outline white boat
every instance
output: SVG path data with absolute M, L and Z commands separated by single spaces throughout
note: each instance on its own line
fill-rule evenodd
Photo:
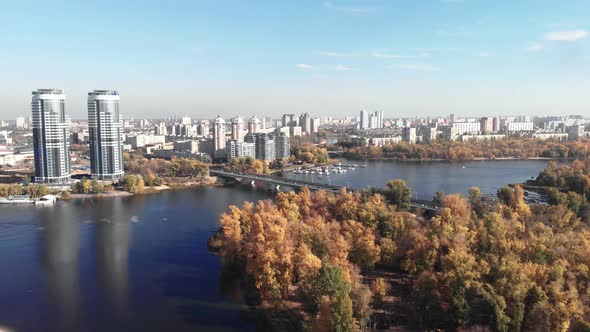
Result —
M 57 199 L 57 197 L 53 195 L 45 195 L 35 201 L 35 205 L 44 206 L 52 205 L 56 203 Z
M 6 198 L 0 198 L 0 204 L 30 204 L 35 202 L 27 195 L 13 195 Z

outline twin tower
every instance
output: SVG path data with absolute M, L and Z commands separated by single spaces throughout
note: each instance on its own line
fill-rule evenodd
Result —
M 62 90 L 56 89 L 40 89 L 32 92 L 32 121 L 34 148 L 35 174 L 35 182 L 47 184 L 67 184 L 71 181 L 70 138 L 70 120 L 65 110 L 65 96 Z M 124 173 L 123 156 L 123 122 L 119 107 L 119 92 L 114 90 L 95 90 L 88 93 L 88 121 L 91 169 L 91 178 L 106 181 L 116 181 L 123 177 Z

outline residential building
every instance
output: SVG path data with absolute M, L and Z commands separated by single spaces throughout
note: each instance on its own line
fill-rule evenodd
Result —
M 416 128 L 414 127 L 404 127 L 402 130 L 402 137 L 403 141 L 407 142 L 411 144 L 412 144 L 416 143 L 417 137 L 416 132 Z
M 123 177 L 124 173 L 123 150 L 123 122 L 119 107 L 120 96 L 118 91 L 114 90 L 95 90 L 88 93 L 88 118 L 91 168 L 91 175 L 93 179 L 108 181 L 117 181 Z
M 210 121 L 208 120 L 200 120 L 197 126 L 197 136 L 206 138 L 210 137 Z
M 275 142 L 275 150 L 276 152 L 275 159 L 286 159 L 290 157 L 290 141 L 289 136 L 282 132 L 278 131 L 273 134 Z
M 276 150 L 275 141 L 273 136 L 266 133 L 257 133 L 253 134 L 254 138 L 254 142 L 248 142 L 251 143 L 255 143 L 256 159 L 269 161 L 276 159 Z
M 366 144 L 369 145 L 375 145 L 373 146 L 381 147 L 387 145 L 400 143 L 402 141 L 402 137 L 398 136 L 394 137 L 376 137 L 368 138 Z
M 255 143 L 239 141 L 240 140 L 228 140 L 226 144 L 226 152 L 227 160 L 231 160 L 233 158 L 244 158 L 248 157 L 255 158 L 256 156 L 256 150 Z
M 319 118 L 314 118 L 312 119 L 311 120 L 311 133 L 318 133 L 321 123 L 321 119 Z
M 214 142 L 214 149 L 213 158 L 216 159 L 225 158 L 226 134 L 226 123 L 224 119 L 219 116 L 215 119 L 214 124 L 213 138 Z
M 312 132 L 311 129 L 311 118 L 308 113 L 305 113 L 301 115 L 299 119 L 299 126 L 301 127 L 302 131 L 303 134 L 308 135 Z
M 125 143 L 130 145 L 134 149 L 143 147 L 147 145 L 160 143 L 163 144 L 166 142 L 164 135 L 144 134 L 133 134 L 131 135 L 127 135 L 125 139 Z
M 570 140 L 574 140 L 579 138 L 583 138 L 585 135 L 585 129 L 584 125 L 572 125 L 574 126 L 569 126 L 565 129 L 568 135 L 568 139 Z
M 231 139 L 234 140 L 240 140 L 242 137 L 242 133 L 243 119 L 239 117 L 236 117 L 232 119 L 231 124 Z
M 534 131 L 534 126 L 533 122 L 508 122 L 506 125 L 506 132 L 510 132 Z
M 466 141 L 474 140 L 479 141 L 491 141 L 500 140 L 506 138 L 506 135 L 488 134 L 481 134 L 479 135 L 462 135 L 461 137 L 461 141 L 465 142 Z
M 480 120 L 480 132 L 485 133 L 490 133 L 494 132 L 494 118 L 488 117 L 482 117 Z
M 297 118 L 295 114 L 284 114 L 282 117 L 282 126 L 292 127 L 293 126 L 297 126 L 298 124 Z
M 70 146 L 69 139 L 70 135 L 69 131 L 70 121 L 65 109 L 65 96 L 62 90 L 56 89 L 40 89 L 32 92 L 32 120 L 34 149 L 35 171 L 35 182 L 39 183 L 54 184 L 62 184 L 69 183 L 71 178 L 70 171 Z
M 6 130 L 2 130 L 4 131 L 0 131 L 0 145 L 12 145 L 13 141 L 12 137 L 10 136 L 10 132 Z
M 556 139 L 560 141 L 564 141 L 569 139 L 569 134 L 567 133 L 561 133 L 550 132 L 546 133 L 536 133 L 532 135 L 532 137 L 538 139 L 543 140 L 552 139 Z
M 428 126 L 423 128 L 423 138 L 424 142 L 429 143 L 437 139 L 438 131 L 436 124 L 434 125 Z
M 369 117 L 367 112 L 363 110 L 360 111 L 360 116 L 359 129 L 362 130 L 369 129 Z
M 261 129 L 260 126 L 260 121 L 257 117 L 253 116 L 249 119 L 248 124 L 248 133 L 252 134 L 256 133 Z
M 447 126 L 443 127 L 442 128 L 443 138 L 449 141 L 453 141 L 457 140 L 459 135 L 456 127 L 452 125 Z
M 173 142 L 173 148 L 172 150 L 176 152 L 182 152 L 199 153 L 199 141 L 193 140 L 188 140 L 184 141 L 177 141 Z
M 476 134 L 480 132 L 481 126 L 479 122 L 454 122 L 452 125 L 458 135 L 471 134 Z
M 27 127 L 25 118 L 23 117 L 18 117 L 16 118 L 15 127 L 19 129 L 23 129 Z

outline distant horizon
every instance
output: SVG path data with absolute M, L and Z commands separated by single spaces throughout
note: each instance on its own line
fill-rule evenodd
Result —
M 286 113 L 344 116 L 357 113 L 359 109 L 383 110 L 388 118 L 454 113 L 462 117 L 499 114 L 525 114 L 534 115 L 569 114 L 590 115 L 590 96 L 588 92 L 590 72 L 590 3 L 583 0 L 533 0 L 511 1 L 435 0 L 413 1 L 365 0 L 308 0 L 284 2 L 225 0 L 222 7 L 217 1 L 174 0 L 170 3 L 148 0 L 136 3 L 105 0 L 100 2 L 48 3 L 41 1 L 6 2 L 0 15 L 0 28 L 7 32 L 0 47 L 3 58 L 0 69 L 5 79 L 0 82 L 0 114 L 7 119 L 30 113 L 31 90 L 48 87 L 63 88 L 67 97 L 66 108 L 73 119 L 85 117 L 87 92 L 99 88 L 115 89 L 121 91 L 121 111 L 128 117 L 153 117 L 172 112 L 198 118 L 219 114 L 226 116 L 264 114 L 276 117 Z
M 551 114 L 547 115 L 527 114 L 488 114 L 478 115 L 462 116 L 458 114 L 454 114 L 460 119 L 475 119 L 487 117 L 523 117 L 528 116 L 533 117 L 573 117 L 580 116 L 583 118 L 590 118 L 590 116 L 586 116 L 581 114 Z M 136 121 L 145 120 L 155 120 L 178 119 L 185 116 L 189 117 L 193 120 L 213 120 L 219 115 L 215 115 L 211 117 L 193 117 L 189 115 L 183 114 L 174 115 L 162 117 L 128 117 L 123 113 L 123 119 Z M 441 115 L 410 116 L 392 117 L 387 117 L 385 112 L 384 121 L 402 119 L 437 119 L 444 118 L 448 119 L 451 114 Z M 273 120 L 280 120 L 283 114 L 276 116 L 270 116 L 265 114 L 237 115 L 232 115 L 224 116 L 220 114 L 221 117 L 227 120 L 232 118 L 239 117 L 245 119 L 254 115 L 260 118 L 261 116 L 269 117 Z M 319 118 L 323 120 L 327 117 L 331 117 L 335 119 L 341 119 L 350 118 L 355 119 L 360 114 L 352 115 L 346 115 L 338 117 L 334 117 L 327 115 L 324 116 L 320 115 L 309 114 L 311 118 Z M 27 118 L 31 115 L 17 115 L 14 119 L 6 118 L 0 118 L 0 121 L 6 121 L 9 123 L 14 123 L 17 117 L 22 117 Z M 68 113 L 71 121 L 82 121 L 89 120 L 85 117 L 73 117 Z M 305 112 L 294 114 L 298 116 Z

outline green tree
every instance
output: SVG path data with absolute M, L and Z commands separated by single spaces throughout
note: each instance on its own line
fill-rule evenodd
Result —
M 384 195 L 388 201 L 392 204 L 396 205 L 400 209 L 409 209 L 410 205 L 411 195 L 411 191 L 406 182 L 400 179 L 388 181 L 384 190 Z
M 91 192 L 94 194 L 104 193 L 104 186 L 101 182 L 100 184 L 95 178 L 91 183 Z
M 130 174 L 125 176 L 120 180 L 120 184 L 122 185 L 124 190 L 133 193 L 141 193 L 144 189 L 144 182 L 142 178 L 136 175 Z

